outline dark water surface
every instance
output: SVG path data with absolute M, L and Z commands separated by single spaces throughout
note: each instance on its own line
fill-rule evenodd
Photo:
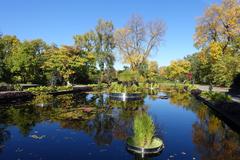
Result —
M 163 100 L 151 95 L 145 96 L 144 101 L 128 102 L 119 102 L 110 100 L 106 94 L 85 94 L 63 95 L 54 97 L 43 95 L 37 97 L 33 101 L 23 105 L 2 106 L 0 109 L 0 160 L 73 160 L 77 159 L 90 160 L 101 160 L 112 159 L 116 160 L 133 159 L 141 159 L 141 158 L 126 151 L 126 138 L 133 134 L 132 128 L 134 116 L 140 112 L 146 112 L 154 121 L 156 129 L 156 135 L 162 139 L 166 147 L 161 154 L 155 157 L 148 157 L 144 159 L 166 159 L 192 160 L 196 159 L 211 160 L 236 160 L 240 159 L 240 135 L 218 118 L 204 105 L 200 103 L 188 94 L 174 91 L 170 93 L 158 93 L 158 95 L 163 94 L 168 94 L 171 99 Z

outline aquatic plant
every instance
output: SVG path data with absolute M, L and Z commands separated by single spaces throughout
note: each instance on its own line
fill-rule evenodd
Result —
M 117 82 L 113 82 L 109 88 L 109 92 L 114 93 L 137 93 L 141 92 L 141 88 L 138 86 L 134 84 L 130 86 L 125 86 L 122 84 L 118 84 Z
M 153 121 L 150 116 L 146 115 L 148 114 L 146 113 L 145 112 L 138 115 L 134 118 L 133 133 L 134 131 L 133 142 L 135 146 L 144 147 L 149 147 L 152 143 L 152 141 L 154 137 L 155 131 L 155 127 Z

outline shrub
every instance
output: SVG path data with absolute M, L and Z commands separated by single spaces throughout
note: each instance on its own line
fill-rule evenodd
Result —
M 118 80 L 124 82 L 126 82 L 137 81 L 140 77 L 139 73 L 135 71 L 125 70 L 127 71 L 124 71 L 118 75 Z
M 213 103 L 217 103 L 230 102 L 232 101 L 230 96 L 224 93 L 210 92 L 203 92 L 201 95 L 205 98 L 213 102 Z
M 124 92 L 129 93 L 139 93 L 141 90 L 142 89 L 138 86 L 134 84 L 130 86 L 124 86 L 123 84 L 119 84 L 116 82 L 112 82 L 110 87 L 109 88 L 109 92 L 114 93 L 120 93 Z
M 25 90 L 33 93 L 51 92 L 58 91 L 68 90 L 72 90 L 74 88 L 71 86 L 41 86 L 37 87 L 32 87 Z
M 23 89 L 21 85 L 19 84 L 14 84 L 13 87 L 15 91 L 22 91 Z

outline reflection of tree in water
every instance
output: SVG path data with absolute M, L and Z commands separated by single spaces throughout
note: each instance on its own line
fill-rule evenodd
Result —
M 114 121 L 113 117 L 107 115 L 103 113 L 99 114 L 97 114 L 96 117 L 93 122 L 94 127 L 96 131 L 94 137 L 95 142 L 99 145 L 107 144 L 111 144 L 113 137 L 112 132 L 114 125 Z
M 36 97 L 36 101 L 33 101 L 33 105 L 28 105 L 17 107 L 13 107 L 6 109 L 5 114 L 5 118 L 1 112 L 1 119 L 6 119 L 5 124 L 15 125 L 19 128 L 21 133 L 26 137 L 32 129 L 36 123 L 44 121 L 49 119 L 54 122 L 59 122 L 63 128 L 68 128 L 76 130 L 80 130 L 93 137 L 96 143 L 100 145 L 106 144 L 110 144 L 114 138 L 119 139 L 126 139 L 130 133 L 130 131 L 133 119 L 133 115 L 143 106 L 143 101 L 127 102 L 112 102 L 106 97 L 102 94 L 87 95 L 87 94 L 78 95 L 78 94 L 70 95 L 61 95 L 56 97 L 42 96 Z M 34 105 L 40 103 L 48 103 L 48 100 L 50 105 L 45 107 L 40 107 Z
M 132 134 L 132 130 L 131 130 L 134 117 L 138 112 L 143 110 L 146 111 L 147 109 L 147 107 L 142 104 L 145 102 L 141 101 L 130 101 L 126 102 L 118 101 L 112 101 L 112 105 L 115 107 L 119 108 L 119 112 L 118 116 L 115 117 L 114 133 L 114 137 L 118 139 L 125 140 L 126 140 L 129 135 Z
M 0 122 L 0 153 L 1 153 L 4 147 L 4 143 L 8 140 L 10 139 L 10 132 L 6 130 L 7 126 L 6 124 L 7 122 L 7 113 L 5 109 L 1 109 L 0 120 L 1 124 Z
M 16 108 L 11 108 L 7 111 L 8 113 L 8 121 L 12 124 L 16 125 L 20 130 L 20 131 L 24 136 L 28 136 L 28 135 L 37 122 L 39 122 L 40 116 L 38 112 L 33 108 L 35 107 L 29 106 L 24 106 L 26 107 Z
M 188 107 L 190 106 L 192 102 L 191 99 L 191 95 L 189 93 L 185 93 L 174 91 L 176 92 L 171 92 L 169 96 L 170 96 L 170 103 L 173 104 L 177 105 L 178 106 Z
M 142 109 L 146 109 L 146 107 L 142 107 L 143 102 L 142 101 L 136 102 L 129 102 L 109 101 L 112 102 L 108 104 L 109 100 L 105 98 L 100 96 L 100 99 L 96 98 L 97 107 L 99 107 L 94 114 L 89 114 L 89 116 L 84 119 L 74 120 L 65 119 L 60 120 L 61 126 L 64 128 L 69 128 L 77 130 L 81 130 L 85 132 L 87 134 L 93 137 L 95 141 L 98 145 L 111 144 L 114 138 L 119 139 L 123 139 L 125 140 L 129 135 L 131 131 L 131 127 L 133 120 L 134 115 L 140 108 Z M 103 108 L 107 108 L 104 111 Z M 110 106 L 108 107 L 105 106 Z
M 232 160 L 240 160 L 240 135 L 231 130 L 227 125 L 221 122 L 222 121 L 210 113 L 206 105 L 200 103 L 192 97 L 189 93 L 184 93 L 175 91 L 170 93 L 169 92 L 170 99 L 170 103 L 171 103 L 177 106 L 180 106 L 188 110 L 189 109 L 198 115 L 199 121 L 193 125 L 193 141 L 196 145 L 198 151 L 199 151 L 201 159 L 206 160 L 223 160 L 227 159 Z
M 4 149 L 4 144 L 9 138 L 10 140 L 10 132 L 6 130 L 6 126 L 5 125 L 1 125 L 0 123 L 0 152 L 1 154 L 3 147 Z
M 198 110 L 197 115 L 198 115 L 200 120 L 193 125 L 193 141 L 196 145 L 198 151 L 199 151 L 201 159 L 214 160 L 239 160 L 240 158 L 240 135 L 236 133 L 231 130 L 216 117 L 214 115 L 210 115 L 206 106 L 200 106 L 201 109 Z
M 202 107 L 199 107 L 200 102 L 193 97 L 192 98 L 191 94 L 186 92 L 186 93 L 174 91 L 175 92 L 168 93 L 168 95 L 170 98 L 170 100 L 169 100 L 171 104 L 176 105 L 176 107 L 182 107 L 186 109 L 186 110 L 190 110 L 195 113 L 197 113 L 197 111 Z

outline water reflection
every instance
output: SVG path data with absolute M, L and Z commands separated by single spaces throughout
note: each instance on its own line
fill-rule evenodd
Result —
M 238 160 L 240 159 L 240 135 L 229 128 L 225 123 L 215 116 L 213 112 L 207 106 L 200 104 L 192 97 L 187 93 L 179 92 L 175 91 L 169 93 L 170 97 L 170 103 L 179 106 L 184 107 L 185 109 L 193 111 L 198 116 L 199 120 L 193 124 L 192 129 L 193 127 L 193 143 L 195 144 L 200 156 L 200 159 L 207 160 L 223 160 L 227 159 Z
M 183 137 L 183 139 L 190 139 L 192 144 L 197 148 L 194 149 L 200 159 L 239 159 L 240 155 L 240 138 L 239 133 L 233 131 L 222 121 L 217 117 L 204 105 L 198 102 L 187 93 L 180 92 L 167 88 L 166 91 L 162 88 L 162 93 L 155 91 L 146 91 L 146 95 L 150 95 L 148 100 L 146 97 L 144 101 L 134 101 L 124 102 L 111 100 L 104 94 L 73 94 L 56 96 L 42 95 L 37 96 L 31 103 L 20 106 L 10 106 L 1 109 L 0 120 L 0 157 L 4 152 L 4 146 L 6 143 L 11 141 L 11 136 L 12 132 L 10 126 L 13 126 L 18 128 L 22 136 L 28 137 L 33 131 L 37 124 L 48 121 L 59 124 L 61 129 L 68 129 L 83 133 L 89 136 L 94 143 L 98 146 L 108 146 L 113 145 L 114 140 L 125 142 L 127 138 L 133 134 L 133 125 L 134 117 L 140 112 L 149 113 L 149 110 L 155 102 L 160 103 L 163 105 L 169 105 L 174 106 L 177 110 L 166 115 L 166 117 L 161 117 L 163 120 L 168 118 L 168 116 L 174 117 L 176 113 L 180 113 L 180 111 L 185 110 L 197 117 L 193 121 L 189 122 L 190 127 L 192 128 L 192 137 Z M 159 124 L 164 122 L 162 122 L 155 120 L 154 125 L 160 129 L 156 131 L 158 135 L 162 135 L 162 138 L 166 140 L 166 151 L 175 149 L 169 147 L 168 140 L 166 134 L 162 134 L 159 130 L 167 133 L 172 131 L 165 128 L 162 129 Z M 188 125 L 188 124 L 172 123 L 165 122 L 164 126 L 172 125 L 181 133 L 181 125 Z M 171 98 L 167 100 L 162 100 L 156 97 L 159 94 L 165 94 Z M 163 153 L 159 157 L 167 159 L 169 155 Z M 155 110 L 160 113 L 165 109 L 160 107 Z M 37 104 L 50 104 L 42 107 L 37 106 Z M 142 159 L 136 156 L 135 159 Z M 152 159 L 152 157 L 148 157 L 147 159 Z M 148 101 L 148 105 L 146 105 L 146 101 Z M 175 134 L 179 133 L 171 133 Z
M 194 124 L 193 127 L 193 141 L 196 146 L 198 151 L 200 154 L 201 159 L 207 159 L 211 160 L 220 159 L 232 159 L 236 160 L 240 159 L 240 139 L 239 134 L 236 133 L 229 129 L 228 126 L 223 123 L 216 117 L 208 112 L 205 111 L 208 110 L 204 107 L 198 111 L 199 119 L 199 121 Z
M 6 141 L 10 139 L 11 134 L 10 133 L 7 129 L 6 121 L 7 117 L 7 116 L 6 112 L 4 112 L 0 114 L 0 154 L 2 151 L 2 149 L 6 146 L 4 145 Z

